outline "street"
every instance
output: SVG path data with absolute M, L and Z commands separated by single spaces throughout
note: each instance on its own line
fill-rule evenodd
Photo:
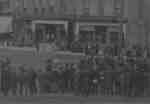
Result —
M 50 58 L 59 59 L 57 58 L 64 60 L 64 59 L 74 61 L 72 60 L 77 60 L 83 58 L 83 55 L 81 54 L 73 54 L 72 56 L 72 53 L 60 51 L 52 52 L 40 53 L 34 52 L 36 51 L 29 49 L 31 50 L 25 49 L 23 50 L 22 48 L 22 50 L 18 48 L 19 49 L 13 48 L 0 48 L 0 58 L 1 56 L 5 56 L 9 57 L 10 61 L 11 59 L 12 64 L 16 65 L 25 64 L 31 66 L 33 66 L 35 68 L 43 68 L 45 65 L 45 61 Z
M 0 0 L 0 78 L 0 104 L 150 104 L 150 45 L 150 17 L 149 13 L 150 5 L 150 0 Z M 81 96 L 76 96 L 72 94 L 86 95 L 89 97 Z M 31 95 L 29 96 L 23 96 L 25 95 Z
M 92 96 L 87 98 L 85 97 L 80 97 L 69 95 L 58 95 L 52 94 L 50 95 L 45 95 L 30 97 L 2 97 L 1 95 L 0 99 L 0 103 L 3 104 L 149 104 L 150 100 L 149 98 L 132 98 L 116 97 L 102 97 L 100 96 L 96 97 L 92 97 Z
M 123 97 L 112 97 L 106 96 L 108 97 L 96 96 L 84 97 L 75 96 L 68 94 L 69 95 L 54 94 L 51 94 L 47 95 L 34 96 L 22 97 L 18 96 L 16 97 L 12 96 L 6 97 L 0 96 L 0 104 L 149 104 L 150 100 L 149 97 L 145 97 L 141 98 L 141 97 L 136 98 L 132 97 L 131 98 Z M 55 55 L 51 53 L 51 54 L 43 56 L 38 54 L 36 54 L 32 51 L 24 51 L 12 50 L 12 51 L 2 48 L 0 50 L 0 56 L 9 56 L 12 62 L 12 63 L 17 64 L 25 63 L 26 64 L 35 66 L 39 64 L 40 67 L 42 61 L 43 63 L 44 59 L 44 58 L 57 56 L 57 57 L 61 58 L 65 59 L 63 58 L 71 57 L 64 54 L 65 55 L 61 55 L 64 53 L 55 53 Z M 79 58 L 80 54 L 78 57 L 72 57 L 72 59 L 74 59 Z
M 91 96 L 87 98 L 85 97 L 81 97 L 70 95 L 66 95 L 57 94 L 59 95 L 54 94 L 50 94 L 48 95 L 44 95 L 36 96 L 30 97 L 32 96 L 24 97 L 17 96 L 17 97 L 12 96 L 6 97 L 0 96 L 0 104 L 149 104 L 150 100 L 149 97 L 145 97 L 141 98 L 140 97 L 136 98 L 132 97 L 131 98 L 123 97 L 108 97 L 110 96 L 105 97 L 99 96 L 95 97 Z M 40 67 L 42 63 L 44 65 L 43 63 L 45 59 L 45 58 L 50 57 L 58 57 L 63 59 L 66 58 L 71 57 L 62 53 L 56 52 L 55 54 L 53 53 L 45 54 L 44 56 L 39 54 L 36 54 L 32 51 L 25 51 L 11 50 L 11 51 L 7 49 L 1 48 L 0 51 L 0 56 L 9 56 L 13 64 L 24 64 L 36 66 L 39 64 Z M 80 57 L 81 59 L 80 55 L 77 57 L 72 56 L 72 60 Z

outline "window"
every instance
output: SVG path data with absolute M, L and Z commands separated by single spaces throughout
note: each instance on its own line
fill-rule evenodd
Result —
M 101 40 L 104 45 L 106 42 L 106 34 L 107 33 L 103 32 L 101 34 Z
M 111 32 L 110 38 L 110 42 L 113 43 L 117 43 L 119 40 L 119 33 L 117 32 Z
M 29 40 L 33 40 L 32 31 L 31 29 L 28 29 L 27 32 L 29 39 Z
M 38 13 L 38 8 L 34 8 L 34 12 L 37 13 Z
M 42 4 L 42 0 L 39 0 L 39 4 Z
M 46 10 L 45 8 L 42 8 L 42 14 L 44 14 Z
M 60 8 L 63 13 L 67 10 L 66 7 L 67 9 L 66 4 L 64 0 L 60 0 L 60 5 L 61 3 Z
M 115 8 L 114 12 L 115 16 L 119 16 L 121 12 L 120 8 Z
M 10 8 L 10 0 L 7 0 L 7 7 Z
M 54 6 L 51 5 L 49 8 L 49 11 L 52 13 L 54 13 L 55 9 L 54 10 Z
M 23 11 L 26 12 L 27 12 L 27 8 L 23 8 Z
M 114 11 L 115 15 L 120 15 L 122 7 L 122 0 L 114 0 Z
M 54 13 L 55 11 L 56 4 L 57 2 L 56 1 L 58 0 L 49 0 L 49 12 L 50 12 Z M 62 0 L 60 1 L 64 2 Z
M 106 26 L 95 26 L 96 34 L 96 41 L 99 43 L 105 44 L 107 40 L 107 34 L 106 36 L 107 28 Z
M 2 0 L 4 1 L 0 1 L 0 7 L 1 11 L 5 12 L 6 11 L 9 9 L 9 3 L 10 2 L 6 1 Z
M 88 17 L 89 13 L 89 8 L 84 8 L 83 11 L 83 15 L 87 15 Z

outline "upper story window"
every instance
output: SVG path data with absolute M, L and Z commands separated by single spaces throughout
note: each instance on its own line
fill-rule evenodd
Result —
M 42 8 L 42 14 L 44 14 L 46 10 L 45 8 Z
M 3 13 L 4 12 L 6 11 L 6 13 L 9 8 L 9 1 L 7 0 L 3 0 L 1 1 L 0 2 L 0 9 Z
M 114 15 L 116 16 L 120 16 L 121 12 L 120 8 L 114 8 Z
M 122 8 L 123 4 L 122 6 L 123 0 L 114 0 L 114 14 L 117 16 L 121 14 L 122 10 L 123 6 Z
M 49 8 L 49 12 L 54 13 L 55 11 L 54 5 L 53 7 L 52 4 Z
M 38 13 L 38 8 L 34 8 L 34 12 L 37 13 Z
M 84 15 L 88 16 L 90 13 L 90 9 L 88 8 L 84 8 L 83 11 L 83 15 Z
M 24 7 L 23 10 L 25 12 L 27 12 L 27 8 Z
M 64 13 L 65 12 L 68 10 L 66 9 L 66 7 L 67 9 L 66 4 L 64 0 L 60 0 L 60 11 Z
M 42 4 L 43 3 L 42 0 L 39 0 L 39 4 Z
M 56 1 L 57 0 L 49 0 L 49 12 L 54 13 L 55 13 Z
M 90 13 L 90 11 L 89 0 L 82 0 L 83 11 L 82 12 L 83 15 L 89 15 Z

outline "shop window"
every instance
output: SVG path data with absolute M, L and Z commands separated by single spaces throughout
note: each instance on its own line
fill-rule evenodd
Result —
M 96 34 L 95 39 L 96 37 L 96 41 L 104 44 L 106 43 L 106 37 L 107 39 L 106 34 L 106 30 L 108 29 L 104 26 L 95 26 Z
M 119 40 L 119 33 L 117 32 L 111 32 L 110 37 L 110 42 L 113 43 L 117 43 Z
M 106 33 L 102 32 L 101 35 L 101 41 L 104 45 L 106 42 Z
M 29 40 L 33 40 L 32 34 L 32 30 L 31 29 L 27 29 L 27 33 L 28 37 Z
M 79 35 L 80 40 L 84 42 L 89 41 L 93 40 L 92 39 L 92 34 L 88 31 L 80 31 L 80 37 Z
M 105 44 L 106 42 L 106 33 L 104 32 L 96 32 L 95 37 L 96 42 L 97 42 L 100 43 L 98 42 Z

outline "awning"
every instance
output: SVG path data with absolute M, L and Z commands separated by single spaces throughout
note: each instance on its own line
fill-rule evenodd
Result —
M 61 20 L 35 20 L 33 21 L 32 22 L 32 23 L 39 24 L 67 24 L 67 21 Z
M 45 20 L 49 21 L 50 20 L 55 20 L 53 21 L 57 20 L 61 21 L 60 20 L 66 21 L 70 20 L 68 21 L 84 22 L 99 22 L 104 23 L 102 22 L 107 23 L 105 22 L 110 23 L 114 22 L 112 23 L 118 23 L 123 22 L 121 23 L 126 23 L 128 22 L 128 18 L 123 17 L 119 19 L 118 17 L 114 16 L 76 16 L 76 17 L 73 15 L 58 15 L 54 16 L 56 15 L 44 16 L 36 16 L 38 15 L 32 16 L 34 15 L 30 16 L 25 14 L 20 17 L 25 20 Z

